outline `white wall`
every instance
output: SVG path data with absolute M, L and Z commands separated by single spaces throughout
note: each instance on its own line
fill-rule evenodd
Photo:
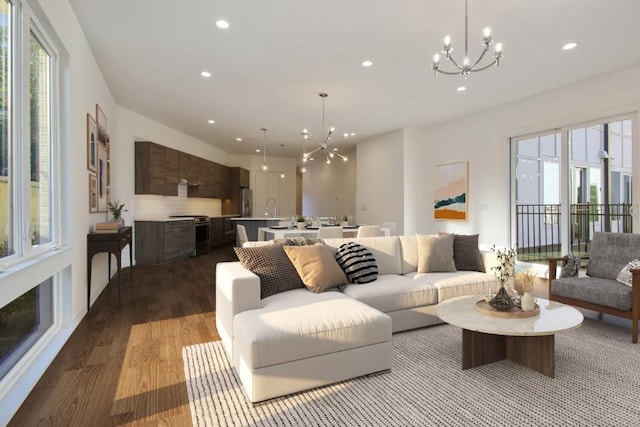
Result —
M 337 159 L 330 164 L 318 159 L 306 163 L 307 172 L 303 174 L 303 194 L 302 207 L 304 216 L 334 216 L 338 217 L 346 215 L 356 217 L 356 171 L 359 166 L 359 154 L 353 153 L 344 153 L 348 158 L 347 163 Z
M 357 144 L 357 164 L 356 219 L 358 223 L 379 224 L 388 221 L 396 222 L 398 234 L 403 234 L 404 226 L 403 210 L 404 204 L 403 179 L 404 147 L 404 130 L 397 130 Z
M 295 196 L 296 186 L 295 175 L 297 159 L 268 156 L 266 157 L 268 168 L 266 172 L 262 170 L 263 160 L 263 156 L 249 156 L 248 168 L 250 171 L 250 186 L 253 190 L 253 216 L 257 217 L 261 217 L 268 213 L 270 217 L 273 213 L 273 204 L 268 210 L 266 201 L 270 198 L 275 198 L 277 205 L 278 217 L 289 217 L 296 214 Z M 283 170 L 285 174 L 285 178 L 280 178 L 280 172 Z
M 486 244 L 509 245 L 511 234 L 509 220 L 510 205 L 509 138 L 536 131 L 542 131 L 559 127 L 631 112 L 634 120 L 634 190 L 633 198 L 637 203 L 639 194 L 637 182 L 640 177 L 640 150 L 638 146 L 638 111 L 640 107 L 640 87 L 637 83 L 640 76 L 640 66 L 636 66 L 574 84 L 557 90 L 541 94 L 477 114 L 432 126 L 405 130 L 404 193 L 405 233 L 417 232 L 432 233 L 438 231 L 466 233 L 480 233 L 480 242 Z M 433 165 L 465 160 L 469 161 L 469 221 L 463 222 L 434 220 L 432 211 L 433 187 Z M 390 203 L 396 201 L 393 196 L 387 199 Z M 638 218 L 633 225 L 638 231 Z

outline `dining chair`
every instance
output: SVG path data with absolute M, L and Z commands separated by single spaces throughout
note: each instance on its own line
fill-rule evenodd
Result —
M 238 247 L 243 247 L 243 244 L 249 240 L 247 235 L 245 226 L 243 225 L 238 224 L 237 227 L 237 239 Z
M 363 237 L 369 237 L 382 236 L 383 234 L 381 230 L 381 226 L 379 225 L 370 225 L 366 226 L 360 226 L 357 233 L 356 237 L 358 238 Z
M 318 230 L 318 239 L 337 238 L 343 238 L 343 226 L 329 226 L 327 227 L 320 227 Z
M 383 222 L 381 227 L 389 230 L 389 235 L 396 235 L 397 233 L 397 223 L 395 222 Z

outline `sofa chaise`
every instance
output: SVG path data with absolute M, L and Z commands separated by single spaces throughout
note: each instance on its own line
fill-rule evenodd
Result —
M 260 278 L 237 262 L 218 263 L 216 269 L 216 326 L 226 351 L 241 381 L 250 401 L 256 402 L 391 368 L 391 333 L 443 323 L 435 314 L 435 308 L 441 301 L 460 296 L 495 292 L 500 285 L 496 277 L 483 271 L 459 271 L 418 273 L 419 249 L 417 236 L 387 236 L 350 239 L 326 239 L 321 242 L 333 255 L 343 243 L 355 242 L 368 249 L 375 258 L 378 271 L 377 280 L 364 284 L 348 284 L 340 291 L 313 293 L 306 289 L 294 289 L 260 299 Z M 478 251 L 476 235 L 476 250 L 482 262 L 493 263 L 491 253 Z

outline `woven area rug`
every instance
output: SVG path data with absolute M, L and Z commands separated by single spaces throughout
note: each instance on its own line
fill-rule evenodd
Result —
M 461 370 L 461 331 L 449 324 L 393 334 L 393 357 L 391 370 L 252 405 L 247 399 L 220 342 L 207 343 L 183 348 L 185 374 L 194 426 L 497 426 L 640 426 L 640 344 L 631 344 L 631 330 L 591 320 L 586 320 L 581 328 L 556 335 L 556 378 L 552 379 L 509 361 L 503 361 L 468 370 Z

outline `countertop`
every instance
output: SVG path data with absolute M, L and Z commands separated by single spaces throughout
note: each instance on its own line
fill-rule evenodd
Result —
M 291 220 L 291 217 L 266 217 L 262 216 L 264 217 L 235 217 L 230 220 L 243 221 L 284 221 Z
M 193 219 L 193 217 L 182 217 L 178 218 L 164 217 L 155 217 L 151 218 L 147 217 L 143 217 L 141 218 L 136 218 L 135 217 L 134 222 L 162 222 L 183 221 L 189 221 Z
M 143 217 L 135 218 L 134 221 L 158 222 L 180 221 L 181 220 L 190 220 L 194 218 L 188 216 L 186 217 Z M 238 215 L 216 215 L 214 216 L 209 216 L 210 219 L 215 218 L 232 218 Z

